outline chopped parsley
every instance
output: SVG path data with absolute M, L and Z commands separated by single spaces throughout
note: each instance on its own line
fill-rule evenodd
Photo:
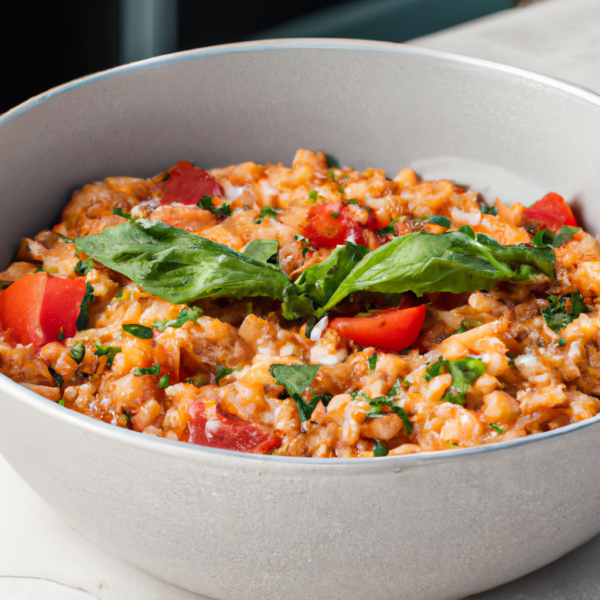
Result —
M 378 356 L 376 352 L 368 357 L 368 363 L 371 371 L 374 371 L 376 368 Z
M 359 201 L 355 198 L 351 198 L 346 201 L 347 204 L 357 205 L 360 206 Z
M 184 381 L 186 383 L 191 384 L 197 387 L 201 387 L 209 383 L 209 376 L 203 373 L 198 373 Z
M 229 375 L 233 373 L 236 369 L 232 368 L 226 368 L 222 365 L 218 365 L 216 368 L 216 373 L 215 382 L 218 386 L 219 385 L 222 378 Z
M 131 221 L 136 221 L 137 217 L 131 215 L 133 214 L 129 213 L 128 213 L 124 211 L 120 208 L 118 207 L 114 207 L 111 212 L 115 215 L 122 217 Z
M 65 406 L 65 402 L 64 399 L 60 399 L 58 402 L 58 404 L 64 407 Z
M 152 323 L 152 327 L 160 332 L 164 332 L 167 327 L 180 328 L 187 322 L 195 322 L 203 314 L 202 310 L 196 307 L 190 308 L 183 308 L 176 319 L 168 320 L 157 320 Z
M 394 235 L 397 233 L 394 226 L 399 220 L 399 218 L 395 218 L 385 227 L 380 229 L 376 231 L 376 235 Z
M 412 425 L 406 412 L 402 407 L 398 406 L 387 396 L 381 396 L 371 399 L 363 392 L 359 392 L 359 395 L 361 395 L 371 404 L 371 408 L 366 413 L 367 418 L 379 418 L 385 416 L 386 412 L 383 412 L 383 407 L 388 407 L 402 419 L 405 430 L 409 435 L 412 433 L 413 429 Z
M 132 371 L 135 376 L 139 376 L 148 375 L 157 376 L 160 371 L 160 365 L 154 363 L 151 367 L 147 368 L 134 367 Z
M 309 420 L 319 401 L 322 401 L 325 406 L 330 402 L 331 396 L 319 394 L 313 394 L 309 402 L 304 401 L 301 394 L 310 388 L 320 368 L 320 365 L 294 365 L 272 364 L 270 368 L 270 374 L 275 380 L 277 384 L 285 386 L 290 396 L 297 405 L 301 421 L 304 422 Z
M 566 294 L 559 298 L 552 295 L 547 296 L 550 303 L 546 308 L 541 311 L 543 317 L 548 327 L 557 334 L 580 316 L 582 312 L 590 312 L 589 308 L 585 303 L 580 291 L 577 291 L 571 294 Z M 571 304 L 567 310 L 567 302 Z
M 44 268 L 44 266 L 42 262 L 33 272 L 34 274 L 42 272 L 46 272 Z
M 463 333 L 469 330 L 479 326 L 481 325 L 481 322 L 474 320 L 468 319 L 466 319 L 462 321 L 461 326 L 458 330 L 455 331 L 453 335 Z
M 76 322 L 76 326 L 77 330 L 82 330 L 87 328 L 89 323 L 89 306 L 95 299 L 93 286 L 88 282 L 86 282 L 86 290 L 82 302 L 81 306 L 80 313 Z
M 125 423 L 128 424 L 130 424 L 132 419 L 132 417 L 131 413 L 130 413 L 123 408 L 122 409 L 122 414 L 125 419 Z
M 389 453 L 388 449 L 383 446 L 379 440 L 376 440 L 376 444 L 374 449 L 373 452 L 375 457 L 380 457 L 387 456 Z
M 491 215 L 496 216 L 498 215 L 498 209 L 494 206 L 488 207 L 490 206 L 481 206 L 480 209 L 482 213 Z
M 340 215 L 341 214 L 340 211 L 334 211 L 336 212 L 332 212 L 331 215 L 332 218 L 337 219 Z
M 77 341 L 71 348 L 70 353 L 70 357 L 78 364 L 80 364 L 85 356 L 86 350 L 82 341 Z
M 125 332 L 131 335 L 140 339 L 153 339 L 153 332 L 151 328 L 138 324 L 125 324 L 121 326 Z
M 444 395 L 441 400 L 464 406 L 467 391 L 470 386 L 475 380 L 486 372 L 485 364 L 480 359 L 470 356 L 460 360 L 453 361 L 447 360 L 440 356 L 440 358 L 428 368 L 427 373 L 424 377 L 425 381 L 429 381 L 440 374 L 441 370 L 445 367 L 452 376 L 452 385 Z
M 489 423 L 490 427 L 496 431 L 496 433 L 500 435 L 501 434 L 504 432 L 504 428 L 493 423 Z
M 64 378 L 58 373 L 56 371 L 53 367 L 48 367 L 48 369 L 55 383 L 56 387 L 60 389 L 64 383 Z
M 210 211 L 211 213 L 221 215 L 227 217 L 231 216 L 232 212 L 230 203 L 226 202 L 222 202 L 219 206 L 215 206 L 212 197 L 208 195 L 204 195 L 197 203 L 197 206 L 206 210 Z
M 95 350 L 93 354 L 98 357 L 106 355 L 108 357 L 107 364 L 107 368 L 111 368 L 116 354 L 121 353 L 123 348 L 112 346 L 103 345 L 97 341 L 95 343 Z
M 328 167 L 342 168 L 341 167 L 341 165 L 339 161 L 335 156 L 325 153 L 325 156 Z
M 74 271 L 77 273 L 84 276 L 88 274 L 92 269 L 96 268 L 94 261 L 89 258 L 84 261 L 80 259 L 76 265 L 75 264 Z

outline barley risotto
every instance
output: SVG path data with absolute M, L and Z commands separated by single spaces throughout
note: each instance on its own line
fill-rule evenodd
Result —
M 595 416 L 600 409 L 600 316 L 600 245 L 579 227 L 569 207 L 557 193 L 549 193 L 526 208 L 520 204 L 487 206 L 477 194 L 447 181 L 421 181 L 413 170 L 403 169 L 391 180 L 379 169 L 356 171 L 319 152 L 299 150 L 291 167 L 245 163 L 206 172 L 185 161 L 150 180 L 114 176 L 76 191 L 56 227 L 24 240 L 13 264 L 0 275 L 0 371 L 15 381 L 62 406 L 123 428 L 184 442 L 251 453 L 328 458 L 396 455 L 483 445 L 546 431 Z

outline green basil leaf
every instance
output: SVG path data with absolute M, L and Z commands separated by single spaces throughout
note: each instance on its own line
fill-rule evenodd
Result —
M 157 221 L 140 219 L 134 223 L 126 223 L 107 229 L 102 233 L 76 239 L 76 247 L 107 267 L 127 276 L 150 293 L 175 304 L 189 303 L 201 298 L 231 295 L 239 299 L 249 296 L 266 296 L 283 301 L 285 293 L 289 287 L 288 296 L 293 296 L 295 291 L 290 278 L 275 265 L 263 263 L 223 245 Z
M 151 328 L 138 324 L 125 324 L 121 326 L 123 330 L 131 335 L 140 339 L 153 339 L 153 332 Z
M 452 376 L 452 385 L 442 398 L 441 401 L 447 401 L 455 404 L 464 405 L 467 390 L 475 380 L 486 372 L 485 363 L 476 357 L 469 356 L 463 359 L 454 361 L 444 359 L 442 356 L 433 364 L 429 366 L 427 373 L 423 378 L 427 381 L 440 374 L 442 367 L 445 367 Z
M 137 217 L 132 216 L 132 214 L 124 211 L 120 208 L 118 207 L 114 207 L 112 211 L 113 214 L 122 217 L 131 221 L 133 221 L 137 220 Z
M 325 153 L 325 157 L 329 168 L 337 168 L 342 169 L 341 165 L 339 161 L 335 156 Z
M 376 235 L 396 235 L 396 231 L 394 226 L 399 220 L 399 218 L 394 218 L 387 226 L 376 231 Z
M 364 246 L 346 242 L 344 246 L 337 246 L 325 261 L 313 265 L 301 273 L 296 282 L 296 287 L 300 292 L 305 293 L 313 300 L 321 305 L 325 305 L 331 297 L 354 268 L 370 251 Z
M 151 375 L 154 376 L 158 375 L 160 371 L 160 365 L 154 364 L 148 368 L 144 368 L 134 367 L 132 371 L 135 376 Z
M 188 321 L 195 322 L 204 312 L 199 308 L 193 307 L 191 308 L 185 308 L 181 310 L 177 318 L 178 319 L 166 320 L 157 320 L 153 322 L 152 327 L 160 332 L 164 332 L 167 327 L 180 328 Z
M 368 362 L 370 370 L 373 371 L 376 369 L 377 361 L 378 357 L 377 353 L 375 353 L 368 357 Z
M 470 226 L 463 226 L 460 231 L 447 232 L 442 234 L 416 233 L 398 237 L 365 256 L 354 268 L 323 307 L 315 314 L 319 317 L 351 293 L 361 291 L 388 293 L 398 293 L 412 291 L 419 296 L 426 292 L 446 292 L 459 293 L 469 291 L 490 289 L 497 281 L 526 280 L 539 271 L 551 279 L 555 278 L 554 266 L 555 258 L 553 250 L 548 248 L 531 248 L 523 244 L 516 246 L 503 246 L 491 238 L 481 234 L 476 237 Z
M 549 247 L 558 248 L 572 239 L 577 232 L 581 231 L 581 228 L 568 226 L 563 226 L 558 234 L 546 229 L 539 230 L 535 235 L 532 242 L 537 248 Z
M 256 239 L 249 242 L 243 251 L 243 255 L 259 262 L 266 263 L 277 254 L 280 244 L 278 240 L 274 239 Z
M 383 406 L 387 406 L 401 418 L 407 434 L 412 434 L 413 428 L 407 414 L 403 408 L 395 404 L 386 396 L 382 396 L 371 399 L 363 394 L 366 398 L 372 408 L 366 413 L 367 417 L 376 418 L 386 415 L 381 410 Z
M 80 364 L 85 356 L 86 351 L 83 342 L 79 341 L 72 345 L 70 352 L 70 356 L 76 363 Z
M 93 354 L 98 357 L 106 355 L 108 357 L 107 364 L 107 368 L 111 368 L 116 354 L 121 353 L 123 348 L 114 346 L 103 345 L 97 341 L 95 343 L 95 349 Z
M 571 294 L 566 294 L 559 298 L 552 295 L 547 296 L 550 303 L 546 308 L 541 311 L 545 321 L 549 328 L 553 330 L 557 334 L 580 316 L 584 312 L 590 312 L 590 308 L 585 303 L 581 293 L 578 291 Z M 571 301 L 570 310 L 566 310 L 567 299 Z
M 375 457 L 380 457 L 387 456 L 390 452 L 383 446 L 379 440 L 376 440 L 376 444 L 374 449 L 373 452 Z
M 227 217 L 231 216 L 232 212 L 230 203 L 226 202 L 222 202 L 219 206 L 215 206 L 212 197 L 208 195 L 204 195 L 197 203 L 197 206 L 206 210 L 210 211 L 211 213 L 221 215 Z

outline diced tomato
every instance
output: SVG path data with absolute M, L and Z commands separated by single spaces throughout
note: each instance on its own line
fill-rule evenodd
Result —
M 222 186 L 210 174 L 186 161 L 180 161 L 173 169 L 169 170 L 169 178 L 164 185 L 164 194 L 160 201 L 162 205 L 169 204 L 176 202 L 188 205 L 196 204 L 200 199 L 206 195 L 213 197 L 225 197 L 225 192 Z
M 577 227 L 578 224 L 570 208 L 561 196 L 552 192 L 545 195 L 542 199 L 523 211 L 522 216 L 523 222 L 534 222 L 538 224 L 539 229 L 548 229 L 558 234 L 563 225 Z
M 26 345 L 32 343 L 36 351 L 49 342 L 57 341 L 61 331 L 67 339 L 76 335 L 76 322 L 79 315 L 87 284 L 81 279 L 67 279 L 49 276 L 44 272 L 26 275 L 8 287 L 4 292 L 4 307 L 2 320 L 5 328 L 11 330 L 12 341 Z
M 366 245 L 362 226 L 352 219 L 345 204 L 337 202 L 322 204 L 312 205 L 308 212 L 308 225 L 305 229 L 305 236 L 310 240 L 312 247 L 332 249 L 339 245 L 343 245 L 347 240 L 356 244 Z
M 214 407 L 208 408 L 203 401 L 198 401 L 189 405 L 190 420 L 189 425 L 190 433 L 189 442 L 199 445 L 256 454 L 266 454 L 281 445 L 281 439 L 273 433 L 264 428 L 242 420 L 235 416 L 220 414 Z
M 410 346 L 417 338 L 424 324 L 426 309 L 425 304 L 405 309 L 391 309 L 372 316 L 347 318 L 336 318 L 331 322 L 330 327 L 341 335 L 365 347 L 374 347 L 386 351 L 400 351 Z

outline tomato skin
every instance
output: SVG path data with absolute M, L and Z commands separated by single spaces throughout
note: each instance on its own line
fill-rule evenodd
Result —
M 79 315 L 87 284 L 81 279 L 75 280 L 51 277 L 44 272 L 26 275 L 7 288 L 4 293 L 3 325 L 10 330 L 13 341 L 24 345 L 33 344 L 36 352 L 47 343 L 58 340 L 61 329 L 65 337 L 73 337 L 76 332 L 76 322 Z
M 544 228 L 552 231 L 558 233 L 563 225 L 575 227 L 579 226 L 569 206 L 560 195 L 550 192 L 543 197 L 542 199 L 523 211 L 522 216 L 523 222 L 534 222 L 538 223 L 540 229 Z
M 341 202 L 330 202 L 332 203 L 319 204 L 311 206 L 308 212 L 308 223 L 304 233 L 313 247 L 332 249 L 339 245 L 343 245 L 347 241 L 362 245 L 366 245 L 362 226 L 352 219 L 346 205 Z M 331 215 L 339 212 L 337 218 Z
M 405 309 L 390 309 L 374 316 L 345 318 L 336 318 L 331 322 L 330 327 L 341 335 L 365 347 L 374 347 L 386 351 L 401 351 L 411 346 L 418 336 L 423 326 L 427 307 L 423 305 Z
M 199 445 L 256 454 L 265 454 L 270 452 L 281 445 L 281 439 L 273 433 L 265 429 L 236 417 L 219 413 L 215 408 L 207 408 L 204 402 L 198 401 L 190 404 L 189 409 L 190 418 L 189 425 L 190 434 L 188 442 Z
M 191 205 L 195 204 L 205 195 L 221 197 L 225 197 L 225 190 L 210 174 L 186 161 L 180 161 L 173 169 L 169 170 L 170 178 L 164 183 L 164 194 L 160 202 L 161 205 L 171 204 L 175 202 L 187 205 Z

